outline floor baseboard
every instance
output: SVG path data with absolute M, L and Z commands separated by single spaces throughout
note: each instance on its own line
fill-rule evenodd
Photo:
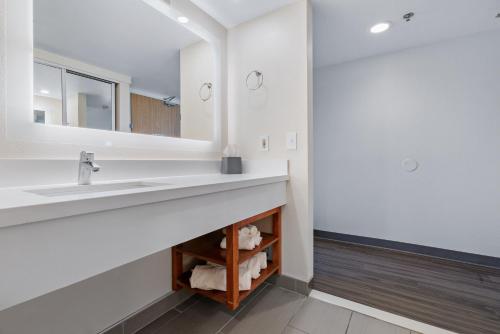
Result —
M 283 275 L 272 275 L 267 281 L 268 283 L 290 290 L 306 296 L 310 294 L 311 290 L 310 286 L 310 282 L 308 282 L 296 279 L 289 276 Z
M 414 244 L 367 237 L 318 230 L 314 230 L 314 236 L 320 238 L 363 245 L 383 248 L 417 254 L 466 263 L 500 269 L 500 258 L 463 252 L 456 251 Z
M 100 334 L 132 334 L 145 327 L 172 309 L 181 304 L 192 296 L 194 294 L 186 290 L 179 290 L 181 291 L 172 292 L 162 297 L 134 313 L 107 329 L 101 332 Z

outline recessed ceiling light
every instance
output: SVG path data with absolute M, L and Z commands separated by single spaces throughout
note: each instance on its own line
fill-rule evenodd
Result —
M 376 34 L 381 33 L 386 31 L 391 27 L 391 23 L 389 22 L 382 22 L 376 24 L 370 28 L 370 32 L 374 34 Z
M 46 90 L 47 89 L 44 89 L 40 90 L 40 93 L 46 95 L 50 94 L 50 91 Z
M 184 16 L 181 16 L 177 18 L 178 22 L 182 23 L 184 24 L 189 22 L 189 19 L 188 18 Z

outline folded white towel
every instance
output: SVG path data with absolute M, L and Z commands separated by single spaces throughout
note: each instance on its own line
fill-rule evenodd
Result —
M 255 236 L 252 237 L 256 246 L 260 245 L 261 241 L 262 243 L 263 237 L 262 239 L 261 235 L 259 231 Z
M 256 236 L 243 235 L 239 235 L 238 241 L 240 250 L 252 250 L 261 243 L 263 239 L 260 234 L 260 232 L 258 232 Z M 224 237 L 220 244 L 221 249 L 226 249 L 227 247 L 227 242 L 226 237 Z
M 240 264 L 240 269 L 239 267 L 240 272 L 243 270 L 249 270 L 253 279 L 260 277 L 261 265 L 261 261 L 259 257 L 260 252 L 248 260 Z M 219 265 L 211 262 L 207 262 L 207 265 L 212 266 L 221 266 Z
M 256 226 L 250 225 L 248 225 L 239 230 L 240 234 L 245 235 L 256 236 L 259 232 L 259 231 Z
M 191 287 L 204 290 L 217 290 L 226 291 L 226 270 L 223 266 L 203 265 L 197 265 L 193 270 L 191 275 L 190 282 Z
M 260 232 L 254 225 L 249 225 L 239 230 L 239 250 L 252 250 L 261 243 L 263 239 Z M 223 249 L 227 249 L 227 241 L 225 236 L 219 245 Z M 226 234 L 226 229 L 223 229 L 223 233 Z
M 191 288 L 195 288 L 205 290 L 214 290 L 227 291 L 227 280 L 226 282 L 227 275 L 225 266 L 213 265 L 197 265 L 193 270 L 190 280 Z M 251 272 L 248 268 L 240 268 L 239 273 L 239 290 L 241 291 L 250 290 L 252 277 Z
M 244 227 L 239 230 L 239 235 L 242 236 L 250 236 L 250 229 L 246 227 Z
M 260 260 L 257 254 L 254 256 L 240 265 L 240 271 L 246 269 L 250 271 L 252 279 L 256 279 L 260 277 L 260 273 L 261 269 Z
M 256 255 L 257 256 L 259 260 L 259 264 L 261 269 L 266 269 L 267 267 L 267 256 L 266 252 L 261 252 Z
M 248 225 L 247 227 L 249 230 L 249 234 L 252 236 L 257 236 L 257 234 L 260 235 L 260 233 L 256 226 L 252 225 Z
M 256 236 L 259 231 L 256 226 L 252 225 L 247 225 L 247 226 L 240 229 L 239 231 L 239 235 L 247 235 Z M 225 236 L 227 232 L 226 228 L 225 227 L 222 231 Z
M 238 248 L 241 250 L 253 250 L 256 246 L 256 241 L 259 241 L 259 245 L 261 240 L 255 240 L 255 238 L 248 236 L 242 236 L 240 235 L 238 239 Z M 227 242 L 226 237 L 224 237 L 220 244 L 221 249 L 226 249 L 227 247 Z
M 247 269 L 240 269 L 239 272 L 239 290 L 242 291 L 250 290 L 251 288 L 252 278 L 251 271 Z

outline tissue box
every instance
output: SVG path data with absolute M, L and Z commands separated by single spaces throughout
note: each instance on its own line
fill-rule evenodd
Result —
M 223 157 L 222 160 L 221 169 L 221 173 L 224 174 L 242 174 L 242 161 L 241 157 Z

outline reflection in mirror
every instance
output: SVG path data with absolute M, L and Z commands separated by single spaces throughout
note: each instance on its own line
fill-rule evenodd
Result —
M 70 126 L 91 128 L 96 129 L 111 130 L 115 129 L 114 121 L 115 115 L 115 93 L 114 95 L 115 85 L 111 82 L 100 79 L 85 76 L 79 73 L 68 70 L 66 74 L 66 115 L 67 119 L 65 124 Z
M 63 112 L 62 89 L 62 72 L 60 68 L 54 67 L 40 63 L 34 63 L 34 121 L 37 123 L 59 125 L 63 125 L 62 116 Z
M 214 135 L 213 98 L 214 62 L 212 46 L 177 22 L 165 16 L 141 0 L 34 0 L 34 96 L 33 119 L 36 123 L 128 132 L 211 141 Z

